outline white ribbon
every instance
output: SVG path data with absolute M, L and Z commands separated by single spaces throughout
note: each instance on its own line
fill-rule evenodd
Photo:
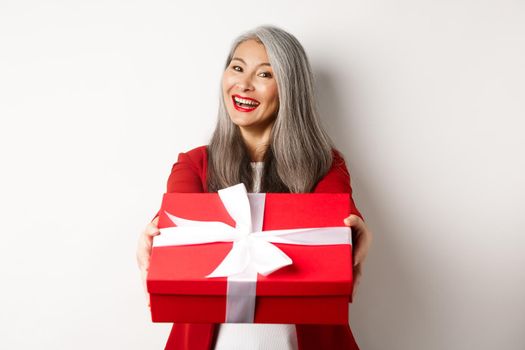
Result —
M 166 212 L 169 218 L 177 226 L 160 229 L 161 234 L 154 238 L 153 247 L 164 246 L 211 243 L 216 242 L 233 242 L 232 248 L 223 260 L 206 278 L 219 277 L 228 277 L 226 313 L 225 323 L 253 323 L 254 317 L 257 274 L 268 275 L 285 266 L 293 264 L 292 260 L 281 250 L 272 243 L 279 243 L 303 245 L 320 245 L 351 244 L 351 229 L 347 227 L 331 227 L 275 230 L 262 231 L 265 200 L 265 194 L 252 194 L 248 196 L 245 185 L 241 183 L 218 191 L 223 204 L 230 215 L 236 223 L 235 228 L 222 222 L 198 221 L 183 219 Z

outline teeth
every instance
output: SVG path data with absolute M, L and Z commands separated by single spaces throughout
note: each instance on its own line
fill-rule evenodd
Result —
M 257 106 L 259 103 L 253 101 L 240 98 L 236 97 L 234 97 L 234 99 L 236 102 L 248 105 Z

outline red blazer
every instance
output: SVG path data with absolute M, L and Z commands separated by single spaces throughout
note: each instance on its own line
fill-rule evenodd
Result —
M 207 170 L 207 146 L 201 146 L 187 152 L 179 154 L 178 160 L 173 166 L 167 184 L 167 192 L 208 192 L 206 176 Z M 296 325 L 299 350 L 338 349 L 359 350 L 351 331 L 349 325 Z M 189 324 L 175 323 L 171 331 L 165 349 L 170 350 L 210 350 L 214 349 L 217 332 L 217 324 Z M 333 150 L 334 159 L 331 169 L 317 184 L 313 192 L 320 193 L 349 193 L 351 200 L 350 214 L 355 214 L 362 218 L 361 214 L 356 207 L 351 195 L 352 191 L 350 183 L 350 176 L 343 159 L 339 153 Z

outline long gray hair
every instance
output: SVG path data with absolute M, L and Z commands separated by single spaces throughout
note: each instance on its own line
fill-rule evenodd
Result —
M 264 45 L 277 83 L 279 100 L 278 112 L 264 156 L 264 170 L 261 183 L 261 192 L 280 192 L 303 193 L 311 192 L 317 183 L 330 169 L 332 162 L 332 142 L 320 123 L 316 105 L 312 71 L 304 48 L 294 36 L 280 28 L 268 25 L 258 27 L 239 36 L 233 41 L 225 66 L 226 70 L 238 45 L 245 41 L 252 39 Z M 221 90 L 217 124 L 208 148 L 208 162 L 207 179 L 208 191 L 211 192 L 243 182 L 250 192 L 253 184 L 252 173 L 249 156 L 238 126 L 231 121 L 226 108 L 221 85 Z

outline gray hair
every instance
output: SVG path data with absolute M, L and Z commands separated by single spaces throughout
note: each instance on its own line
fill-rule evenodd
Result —
M 228 66 L 238 45 L 245 41 L 252 39 L 264 45 L 277 83 L 279 100 L 278 113 L 270 134 L 270 143 L 267 147 L 264 157 L 264 171 L 261 183 L 261 192 L 280 192 L 303 193 L 311 192 L 317 183 L 329 170 L 333 161 L 332 148 L 333 144 L 320 122 L 316 104 L 313 74 L 305 50 L 297 39 L 291 34 L 275 26 L 265 25 L 246 32 L 233 41 L 226 63 L 225 70 Z M 249 156 L 238 126 L 231 121 L 226 108 L 221 88 L 217 125 L 208 147 L 208 168 L 207 173 L 208 191 L 212 192 L 242 182 L 251 190 L 253 182 Z

